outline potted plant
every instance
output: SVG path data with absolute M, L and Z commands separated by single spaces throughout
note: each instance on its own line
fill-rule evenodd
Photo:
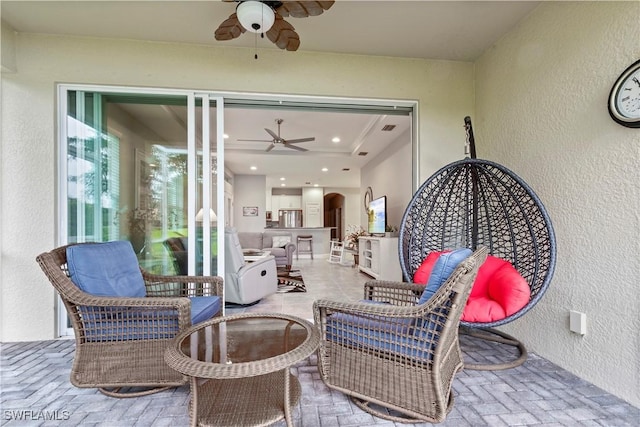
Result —
M 347 227 L 347 234 L 345 240 L 347 244 L 347 248 L 351 249 L 357 252 L 358 250 L 358 239 L 362 236 L 366 236 L 366 231 L 360 226 L 353 226 L 351 225 Z

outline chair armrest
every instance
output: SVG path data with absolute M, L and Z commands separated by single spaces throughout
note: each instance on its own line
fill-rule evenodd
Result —
M 291 242 L 285 245 L 285 251 L 287 255 L 288 256 L 292 256 L 296 249 L 296 244 Z
M 403 282 L 375 280 L 377 281 L 369 281 L 364 284 L 364 299 L 379 302 L 386 302 L 391 304 L 400 306 L 407 305 L 415 305 L 424 291 L 425 285 Z
M 268 264 L 272 264 L 275 271 L 275 256 L 271 255 L 266 257 L 258 259 L 257 261 L 245 263 L 237 272 L 239 278 L 240 277 L 256 269 L 263 269 L 271 266 Z
M 147 292 L 147 297 L 179 297 L 202 296 L 223 296 L 223 278 L 218 276 L 171 276 L 155 275 L 141 269 Z
M 314 301 L 313 305 L 314 319 L 317 325 L 322 325 L 326 322 L 326 317 L 336 313 L 341 313 L 358 316 L 368 316 L 390 318 L 413 318 L 420 317 L 429 311 L 431 304 L 404 306 L 400 306 L 382 303 L 382 304 L 366 302 L 344 302 L 332 300 L 321 299 Z
M 109 297 L 95 296 L 81 291 L 65 301 L 77 338 L 83 342 L 87 341 L 96 342 L 149 339 L 169 339 L 191 326 L 191 301 L 186 297 L 170 298 L 140 297 Z

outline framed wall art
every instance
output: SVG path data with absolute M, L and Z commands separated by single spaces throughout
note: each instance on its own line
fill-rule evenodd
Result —
M 258 207 L 251 206 L 249 207 L 243 207 L 243 216 L 258 216 Z

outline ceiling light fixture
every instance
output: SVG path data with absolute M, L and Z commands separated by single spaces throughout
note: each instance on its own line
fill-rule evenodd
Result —
M 256 33 L 265 33 L 273 26 L 275 19 L 275 14 L 272 8 L 262 2 L 251 0 L 240 2 L 236 10 L 237 17 L 241 25 L 248 31 Z
M 251 166 L 250 169 L 254 171 L 258 169 L 257 168 L 256 166 Z
M 339 137 L 334 137 L 332 140 L 333 143 L 339 143 L 341 141 Z

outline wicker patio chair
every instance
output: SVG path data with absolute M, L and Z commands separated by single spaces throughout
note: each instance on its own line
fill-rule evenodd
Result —
M 364 284 L 365 301 L 348 303 L 339 301 L 321 300 L 314 302 L 314 321 L 321 330 L 321 343 L 318 350 L 318 365 L 321 377 L 327 386 L 347 394 L 362 409 L 376 416 L 398 422 L 442 422 L 453 406 L 452 384 L 455 374 L 464 366 L 457 336 L 460 317 L 479 267 L 486 257 L 487 249 L 481 248 L 461 262 L 435 293 L 425 303 L 417 303 L 417 296 L 423 293 L 424 285 L 385 281 L 371 281 Z
M 506 369 L 521 365 L 528 358 L 524 344 L 515 338 L 495 328 L 517 319 L 530 310 L 544 294 L 548 287 L 554 272 L 556 259 L 556 241 L 551 221 L 541 201 L 532 189 L 512 171 L 497 163 L 476 158 L 475 144 L 470 117 L 465 117 L 468 151 L 471 157 L 446 165 L 427 179 L 415 193 L 402 218 L 399 236 L 399 247 L 400 263 L 405 280 L 411 281 L 423 261 L 430 253 L 454 248 L 465 247 L 472 249 L 482 246 L 489 248 L 489 254 L 509 262 L 526 282 L 530 290 L 530 299 L 522 308 L 503 318 L 490 321 L 461 321 L 462 333 L 486 340 L 515 347 L 519 353 L 514 360 L 503 363 L 466 363 L 466 368 L 484 370 Z
M 146 297 L 118 297 L 93 295 L 83 291 L 70 279 L 67 261 L 67 248 L 75 245 L 68 245 L 40 254 L 36 259 L 43 271 L 62 299 L 75 335 L 75 353 L 70 378 L 72 385 L 84 388 L 97 388 L 103 393 L 112 397 L 134 397 L 154 393 L 186 384 L 189 378 L 172 369 L 164 362 L 164 352 L 167 346 L 176 335 L 191 326 L 193 315 L 197 322 L 221 315 L 223 281 L 221 277 L 161 276 L 150 274 L 140 268 L 146 289 Z M 100 269 L 100 259 L 95 259 L 96 271 Z

